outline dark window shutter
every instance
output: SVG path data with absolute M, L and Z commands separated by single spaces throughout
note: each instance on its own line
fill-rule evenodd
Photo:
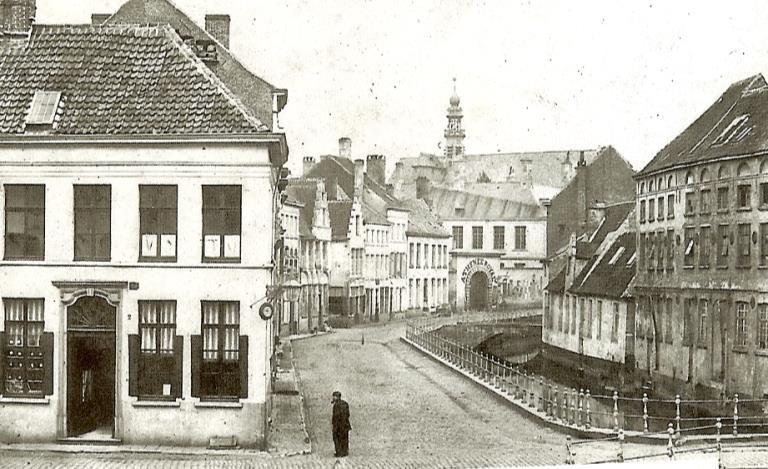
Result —
M 54 334 L 51 332 L 44 332 L 41 337 L 41 348 L 43 352 L 43 395 L 53 395 L 54 355 Z
M 191 397 L 200 397 L 200 377 L 202 357 L 202 335 L 193 335 L 191 338 Z
M 6 337 L 4 332 L 0 332 L 0 395 L 4 395 L 5 385 L 5 377 L 4 370 L 6 359 L 5 344 L 6 346 Z
M 183 374 L 183 336 L 175 336 L 174 343 L 174 349 L 175 369 L 172 394 L 176 398 L 182 398 Z
M 129 335 L 128 338 L 129 372 L 129 396 L 139 396 L 139 388 L 138 377 L 140 354 L 140 339 L 139 335 Z
M 248 396 L 248 336 L 239 336 L 239 358 L 240 380 L 240 398 L 247 398 Z

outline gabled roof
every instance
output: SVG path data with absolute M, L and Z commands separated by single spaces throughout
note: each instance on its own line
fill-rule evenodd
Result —
M 330 221 L 332 236 L 332 240 L 344 240 L 349 238 L 349 228 L 353 202 L 351 200 L 333 201 L 328 200 L 328 204 Z
M 565 286 L 565 277 L 566 269 L 565 267 L 546 285 L 545 290 L 553 293 L 563 293 Z
M 635 246 L 635 231 L 626 231 L 618 236 L 608 249 L 592 258 L 575 278 L 569 290 L 573 293 L 580 295 L 590 295 L 618 299 L 622 298 L 635 275 L 636 269 Z
M 315 211 L 315 205 L 318 187 L 318 180 L 301 178 L 299 179 L 290 179 L 286 191 L 289 198 L 296 200 L 302 204 L 300 211 L 299 233 L 302 238 L 315 239 L 312 229 L 314 225 Z
M 762 75 L 758 74 L 732 84 L 709 108 L 655 156 L 637 176 L 642 176 L 669 168 L 712 160 L 727 156 L 745 155 L 768 150 L 768 84 Z
M 128 0 L 105 23 L 110 24 L 168 24 L 182 35 L 191 37 L 198 41 L 207 41 L 216 44 L 217 59 L 214 63 L 205 63 L 245 105 L 249 112 L 270 127 L 272 121 L 273 99 L 272 92 L 278 90 L 274 86 L 251 72 L 222 44 L 201 27 L 169 0 Z M 279 106 L 284 106 L 287 100 L 287 90 L 280 90 L 283 96 Z
M 592 257 L 603 242 L 608 234 L 618 229 L 627 218 L 634 207 L 634 201 L 630 202 L 620 203 L 605 207 L 605 216 L 603 220 L 594 231 L 585 234 L 577 243 L 576 257 L 580 259 L 588 259 Z
M 245 134 L 269 131 L 268 127 L 251 115 L 228 89 L 200 60 L 169 26 L 145 26 L 35 25 L 27 46 L 0 54 L 0 134 L 24 134 L 27 129 L 25 122 L 30 103 L 36 91 L 61 91 L 61 99 L 50 133 L 64 135 L 214 134 Z
M 546 218 L 545 210 L 535 202 L 528 203 L 518 202 L 473 194 L 462 191 L 438 188 L 433 188 L 429 195 L 434 213 L 442 220 L 514 220 Z M 457 208 L 464 209 L 457 212 Z
M 435 214 L 431 212 L 428 205 L 422 199 L 407 199 L 401 201 L 403 205 L 410 210 L 406 234 L 412 236 L 435 237 L 446 238 L 450 237 L 450 233 L 443 227 L 440 221 Z

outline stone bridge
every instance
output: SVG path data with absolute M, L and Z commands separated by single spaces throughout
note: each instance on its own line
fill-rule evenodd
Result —
M 437 330 L 438 335 L 455 342 L 461 343 L 477 351 L 490 354 L 513 363 L 519 363 L 538 353 L 541 347 L 541 315 L 495 322 L 464 323 L 444 326 Z

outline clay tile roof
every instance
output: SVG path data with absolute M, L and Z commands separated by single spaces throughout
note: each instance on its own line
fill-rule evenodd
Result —
M 417 199 L 405 199 L 401 201 L 404 207 L 410 210 L 406 233 L 409 235 L 429 237 L 435 237 L 446 238 L 451 237 L 449 233 L 442 225 L 442 224 L 435 214 L 431 212 L 427 204 L 423 200 Z
M 545 290 L 549 292 L 558 293 L 563 293 L 565 285 L 565 268 L 564 268 L 546 285 Z
M 591 258 L 605 239 L 608 234 L 619 228 L 628 216 L 634 207 L 634 201 L 630 202 L 620 203 L 605 207 L 605 217 L 602 223 L 591 233 L 586 236 L 585 239 L 577 241 L 577 245 L 576 256 L 580 259 L 587 259 Z
M 328 205 L 332 236 L 332 240 L 341 240 L 348 239 L 349 235 L 349 227 L 353 201 L 348 200 L 342 201 L 329 201 Z
M 36 91 L 54 91 L 62 93 L 52 128 L 43 131 L 61 135 L 242 134 L 269 131 L 268 127 L 248 113 L 239 101 L 181 40 L 170 26 L 102 25 L 35 25 L 26 47 L 0 52 L 0 102 L 2 109 L 0 120 L 0 134 L 24 134 L 27 130 L 25 122 L 28 109 Z
M 299 228 L 300 236 L 304 238 L 314 239 L 312 228 L 314 224 L 315 208 L 315 203 L 318 189 L 316 180 L 308 179 L 291 179 L 286 189 L 289 198 L 293 198 L 301 203 Z
M 659 152 L 637 176 L 641 176 L 669 168 L 717 159 L 726 156 L 745 155 L 768 150 L 768 84 L 762 75 L 758 74 L 732 84 L 713 104 L 680 134 Z
M 545 210 L 535 202 L 527 203 L 514 201 L 479 195 L 462 191 L 439 188 L 433 188 L 429 194 L 434 212 L 443 220 L 455 220 L 459 219 L 470 220 L 514 220 L 538 218 L 546 218 Z

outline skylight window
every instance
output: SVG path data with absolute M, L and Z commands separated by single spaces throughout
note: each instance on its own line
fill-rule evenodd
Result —
M 711 146 L 716 146 L 723 145 L 730 142 L 735 136 L 738 142 L 748 135 L 752 128 L 745 127 L 745 126 L 750 117 L 748 114 L 744 114 L 735 118 L 722 132 L 713 142 Z
M 631 265 L 635 262 L 636 258 L 636 252 L 634 252 L 627 262 L 627 265 Z
M 624 248 L 623 246 L 620 246 L 609 262 L 609 265 L 614 265 L 623 253 L 625 249 Z
M 36 91 L 34 96 L 27 116 L 26 123 L 36 125 L 53 125 L 55 115 L 59 104 L 61 96 L 61 92 L 41 91 Z

